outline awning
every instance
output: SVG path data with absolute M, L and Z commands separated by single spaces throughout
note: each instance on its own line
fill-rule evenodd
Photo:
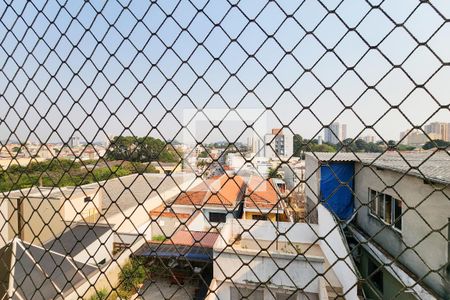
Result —
M 189 261 L 200 262 L 212 262 L 213 258 L 213 250 L 210 248 L 195 246 L 175 245 L 171 244 L 149 243 L 150 244 L 145 244 L 134 253 L 134 256 L 139 257 L 157 257 L 165 259 L 184 259 Z

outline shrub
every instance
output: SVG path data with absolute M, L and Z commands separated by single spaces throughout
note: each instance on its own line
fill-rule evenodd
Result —
M 137 290 L 141 284 L 145 282 L 146 276 L 146 271 L 142 260 L 136 258 L 132 258 L 123 266 L 119 275 L 120 285 L 118 291 L 119 296 L 123 295 L 124 296 L 130 296 L 137 292 Z
M 105 289 L 101 289 L 97 291 L 96 294 L 90 297 L 89 300 L 106 300 L 109 294 L 107 290 Z

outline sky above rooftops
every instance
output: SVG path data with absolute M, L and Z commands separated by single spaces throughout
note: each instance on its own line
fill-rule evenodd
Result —
M 167 140 L 180 139 L 191 134 L 182 128 L 196 109 L 216 110 L 211 124 L 201 116 L 195 127 L 194 139 L 207 141 L 244 139 L 253 133 L 245 127 L 257 121 L 264 112 L 264 125 L 268 130 L 285 126 L 307 138 L 317 137 L 324 125 L 337 121 L 348 124 L 348 136 L 376 134 L 364 127 L 372 125 L 382 139 L 397 139 L 400 131 L 432 121 L 450 121 L 448 106 L 450 67 L 442 65 L 450 61 L 448 45 L 450 25 L 443 20 L 450 17 L 450 9 L 445 0 L 428 2 L 391 0 L 381 1 L 318 1 L 314 0 L 265 2 L 261 1 L 184 1 L 69 1 L 63 8 L 57 0 L 45 1 L 13 1 L 11 5 L 0 4 L 2 14 L 0 60 L 2 64 L 0 75 L 0 105 L 5 108 L 0 113 L 0 140 L 13 140 L 68 141 L 70 136 L 77 135 L 88 141 L 104 140 L 107 135 L 151 135 Z M 249 110 L 259 112 L 249 118 L 244 112 Z

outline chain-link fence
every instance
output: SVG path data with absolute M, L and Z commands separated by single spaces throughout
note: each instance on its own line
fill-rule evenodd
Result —
M 0 291 L 1 299 L 434 299 L 450 299 L 450 155 L 450 1 L 342 0 L 265 1 L 253 0 L 106 1 L 2 0 L 0 4 Z

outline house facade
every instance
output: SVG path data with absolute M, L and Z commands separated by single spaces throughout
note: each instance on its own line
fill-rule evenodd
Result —
M 450 158 L 446 152 L 405 153 L 394 153 L 375 154 L 365 153 L 360 154 L 342 153 L 335 154 L 315 153 L 306 157 L 307 197 L 312 202 L 322 202 L 332 210 L 340 206 L 349 206 L 346 197 L 324 196 L 324 182 L 329 182 L 323 175 L 324 168 L 336 169 L 335 165 L 351 165 L 354 173 L 343 181 L 338 177 L 333 194 L 343 196 L 341 190 L 349 190 L 352 212 L 351 217 L 346 220 L 350 244 L 362 277 L 367 279 L 364 288 L 367 297 L 372 298 L 390 299 L 396 297 L 402 299 L 431 299 L 444 298 L 450 294 L 448 283 L 449 249 L 450 187 Z M 340 177 L 339 173 L 335 172 L 333 176 Z

